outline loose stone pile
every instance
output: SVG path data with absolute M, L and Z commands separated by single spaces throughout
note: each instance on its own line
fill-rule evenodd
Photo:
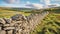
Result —
M 19 14 L 15 15 L 10 18 L 0 18 L 0 34 L 28 34 L 33 30 L 35 30 L 33 29 L 37 26 L 36 25 L 40 24 L 41 20 L 47 15 L 50 13 L 48 12 L 43 12 L 39 14 L 32 14 L 28 16 L 26 16 Z

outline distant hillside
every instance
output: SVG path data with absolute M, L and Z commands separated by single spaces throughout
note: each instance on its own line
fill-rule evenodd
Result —
M 0 9 L 8 10 L 13 11 L 30 11 L 35 10 L 42 11 L 40 10 L 45 11 L 52 11 L 50 10 L 54 11 L 58 10 L 60 13 L 59 9 L 60 11 L 60 7 L 59 7 L 47 8 L 39 9 L 27 8 L 23 8 L 11 7 L 0 7 Z
M 32 8 L 23 8 L 11 7 L 0 7 L 0 9 L 8 10 L 17 11 L 23 11 L 21 10 L 26 11 L 35 10 Z

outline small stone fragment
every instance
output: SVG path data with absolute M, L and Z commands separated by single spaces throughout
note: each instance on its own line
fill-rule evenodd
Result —
M 1 24 L 5 24 L 5 23 L 4 19 L 0 18 L 0 22 Z

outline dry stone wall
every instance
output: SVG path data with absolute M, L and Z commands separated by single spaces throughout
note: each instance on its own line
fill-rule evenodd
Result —
M 28 34 L 32 31 L 33 31 L 36 26 L 36 25 L 40 24 L 41 20 L 45 18 L 44 17 L 48 15 L 50 13 L 48 12 L 43 12 L 39 14 L 32 14 L 28 16 L 26 16 L 19 14 L 15 15 L 10 18 L 0 18 L 0 34 Z

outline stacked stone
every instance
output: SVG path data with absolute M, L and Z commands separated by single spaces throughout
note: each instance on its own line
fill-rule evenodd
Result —
M 10 31 L 8 32 L 12 34 L 12 29 L 13 31 L 14 27 L 10 27 L 10 24 L 8 24 L 12 22 L 10 22 L 11 20 L 10 19 L 0 18 L 0 34 L 7 34 L 7 31 Z
M 43 12 L 39 14 L 32 14 L 28 16 L 20 15 L 22 14 L 17 14 L 13 16 L 9 19 L 10 18 L 0 18 L 0 34 L 28 34 L 32 31 L 33 31 L 35 27 L 39 24 L 40 24 L 41 20 L 47 15 L 50 13 L 48 12 Z
M 30 25 L 29 28 L 30 26 L 30 31 L 33 31 L 35 27 L 39 24 L 40 24 L 41 20 L 45 18 L 44 17 L 48 15 L 50 13 L 48 12 L 44 12 L 40 14 L 32 14 L 29 16 L 27 17 L 29 18 L 27 18 Z

